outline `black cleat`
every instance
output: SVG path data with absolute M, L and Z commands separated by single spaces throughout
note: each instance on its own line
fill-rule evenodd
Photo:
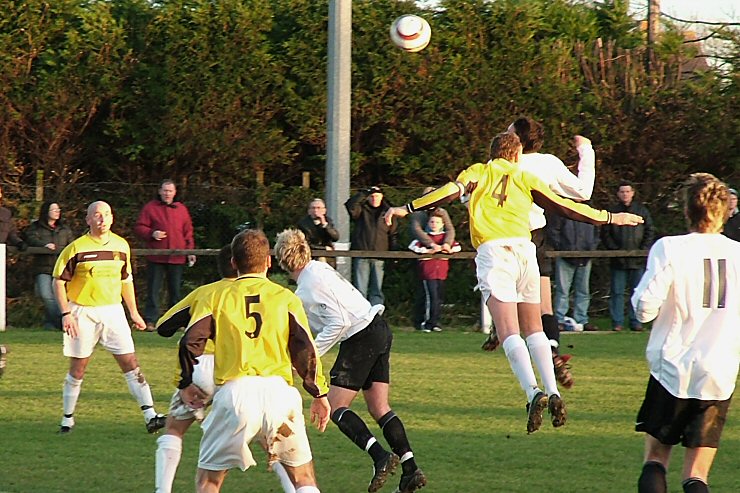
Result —
M 570 366 L 568 363 L 570 356 L 566 355 L 553 354 L 553 364 L 556 380 L 564 388 L 568 389 L 572 388 L 574 384 L 574 380 L 570 370 Z
M 484 342 L 481 347 L 482 350 L 489 352 L 495 351 L 499 347 L 500 343 L 499 339 L 495 331 L 494 331 L 489 334 L 487 338 Z
M 555 394 L 548 397 L 548 409 L 551 419 L 553 427 L 558 427 L 562 426 L 566 423 L 567 417 L 567 413 L 566 409 L 565 404 L 559 395 Z
M 427 481 L 425 476 L 421 469 L 417 469 L 409 475 L 402 475 L 398 488 L 396 489 L 394 493 L 411 493 L 420 489 L 426 485 Z
M 167 415 L 158 414 L 146 422 L 146 428 L 148 433 L 153 434 L 164 427 L 166 423 Z
M 68 434 L 72 431 L 73 427 L 74 426 L 66 426 L 62 425 L 58 431 L 58 434 Z
M 526 408 L 528 413 L 527 432 L 529 434 L 536 432 L 541 426 L 543 418 L 543 413 L 548 404 L 548 397 L 544 392 L 540 391 L 536 393 L 531 402 L 527 404 Z
M 389 452 L 386 457 L 374 464 L 374 474 L 372 479 L 368 486 L 368 492 L 373 493 L 381 489 L 385 483 L 389 476 L 393 475 L 400 462 L 399 458 L 394 454 Z

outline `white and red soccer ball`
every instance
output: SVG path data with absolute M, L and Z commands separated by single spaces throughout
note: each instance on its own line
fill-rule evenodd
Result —
M 390 37 L 394 44 L 405 51 L 411 53 L 421 51 L 429 44 L 431 37 L 431 28 L 428 22 L 424 19 L 416 15 L 408 14 L 399 17 L 394 20 L 390 28 Z

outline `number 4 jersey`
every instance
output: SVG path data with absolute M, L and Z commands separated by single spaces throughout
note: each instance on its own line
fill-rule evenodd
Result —
M 217 386 L 241 376 L 281 376 L 289 383 L 293 384 L 292 367 L 303 380 L 303 387 L 314 397 L 325 395 L 328 389 L 319 358 L 300 299 L 290 291 L 260 275 L 244 275 L 225 285 L 223 289 L 207 291 L 205 299 L 199 299 L 191 308 L 190 325 L 180 342 L 179 358 L 182 371 L 179 388 L 184 388 L 191 383 L 193 365 L 196 357 L 202 355 L 207 339 L 214 341 L 214 380 Z
M 632 297 L 632 302 L 637 316 L 643 323 L 654 319 L 646 352 L 651 373 L 674 397 L 707 400 L 726 400 L 732 395 L 736 382 L 740 360 L 740 244 L 719 234 L 690 233 L 686 235 L 665 237 L 657 241 L 650 250 L 646 271 Z
M 476 163 L 459 174 L 456 180 L 411 202 L 407 207 L 410 212 L 432 208 L 457 197 L 469 200 L 470 229 L 472 245 L 476 248 L 487 241 L 513 239 L 531 239 L 529 215 L 534 202 L 545 210 L 579 221 L 599 225 L 608 223 L 611 215 L 607 211 L 594 209 L 584 204 L 580 204 L 556 195 L 543 181 L 531 173 L 521 170 L 518 165 L 503 159 L 496 159 L 485 163 Z

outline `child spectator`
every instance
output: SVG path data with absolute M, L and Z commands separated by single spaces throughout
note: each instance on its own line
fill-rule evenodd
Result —
M 449 267 L 449 259 L 445 258 L 434 257 L 419 259 L 418 264 L 418 273 L 423 289 L 424 305 L 425 309 L 424 320 L 416 329 L 424 332 L 440 332 L 439 319 L 444 296 L 444 283 L 447 278 Z M 426 227 L 426 232 L 436 245 L 444 245 L 445 235 L 444 224 L 442 213 L 435 210 L 429 217 Z M 434 253 L 435 249 L 424 246 L 419 240 L 415 240 L 409 245 L 409 249 L 419 254 Z M 444 246 L 439 252 L 448 254 L 458 252 L 462 249 L 456 240 L 450 247 Z

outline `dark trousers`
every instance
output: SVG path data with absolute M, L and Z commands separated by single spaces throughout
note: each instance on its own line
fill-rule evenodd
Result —
M 435 326 L 439 326 L 439 322 L 444 295 L 444 280 L 420 280 L 420 289 L 417 289 L 417 294 L 415 302 L 414 323 L 416 327 L 420 327 L 422 323 L 429 329 Z
M 168 308 L 174 305 L 182 298 L 181 293 L 181 288 L 184 264 L 170 264 L 149 262 L 147 266 L 147 291 L 144 318 L 146 322 L 156 323 L 161 314 L 160 312 L 159 303 L 163 283 L 165 276 L 167 280 L 168 302 Z

